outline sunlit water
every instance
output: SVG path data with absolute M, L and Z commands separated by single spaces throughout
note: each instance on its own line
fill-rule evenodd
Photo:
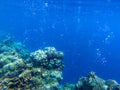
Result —
M 65 56 L 64 57 L 65 67 L 63 71 L 63 83 L 66 82 L 76 82 L 79 78 L 80 76 L 87 75 L 87 73 L 91 71 L 95 71 L 99 76 L 105 79 L 112 78 L 110 79 L 115 79 L 120 82 L 120 77 L 119 79 L 120 73 L 119 71 L 120 65 L 119 66 L 120 60 L 120 6 L 120 1 L 118 0 L 62 0 L 9 0 L 1 0 L 0 3 L 0 36 L 1 38 L 10 36 L 14 37 L 17 41 L 21 41 L 30 51 L 33 51 L 46 46 L 54 46 L 58 49 L 64 52 Z

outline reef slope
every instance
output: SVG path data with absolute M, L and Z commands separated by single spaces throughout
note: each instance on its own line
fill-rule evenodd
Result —
M 29 51 L 25 49 L 24 45 L 23 45 L 19 42 L 15 42 L 10 38 L 7 39 L 0 42 L 0 90 L 120 90 L 120 87 L 118 83 L 114 80 L 106 80 L 106 81 L 98 77 L 94 72 L 90 72 L 87 77 L 81 77 L 76 84 L 70 84 L 68 83 L 64 85 L 61 85 L 61 80 L 63 79 L 62 75 L 62 71 L 64 67 L 63 58 L 64 55 L 62 51 L 59 51 L 57 50 L 53 47 L 45 47 L 44 49 L 40 50 L 40 49 L 33 52 L 29 52 Z

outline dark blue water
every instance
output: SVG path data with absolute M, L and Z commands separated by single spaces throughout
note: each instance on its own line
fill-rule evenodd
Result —
M 63 71 L 63 83 L 66 82 L 76 83 L 80 76 L 86 76 L 90 71 L 94 71 L 98 74 L 97 75 L 104 79 L 116 79 L 119 83 L 120 81 L 120 70 L 119 72 L 120 66 L 120 1 L 118 0 L 0 0 L 0 38 L 8 37 L 11 36 L 15 38 L 15 40 L 20 41 L 31 51 L 37 50 L 42 48 L 46 46 L 53 46 L 60 50 L 64 52 L 64 61 L 65 67 Z

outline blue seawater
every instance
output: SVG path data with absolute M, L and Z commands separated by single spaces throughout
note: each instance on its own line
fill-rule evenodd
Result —
M 60 50 L 64 52 L 64 62 L 65 66 L 63 72 L 63 83 L 69 82 L 72 83 L 76 83 L 80 76 L 85 76 L 91 71 L 95 71 L 97 75 L 104 79 L 114 79 L 120 82 L 120 46 L 120 1 L 118 0 L 0 0 L 0 39 L 3 39 L 5 37 L 12 37 L 16 40 L 20 41 L 31 51 L 37 50 L 47 46 L 53 46 Z

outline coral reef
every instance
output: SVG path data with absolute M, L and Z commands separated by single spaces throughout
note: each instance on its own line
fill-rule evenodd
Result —
M 96 75 L 95 76 L 95 72 L 90 72 L 88 76 L 86 77 L 84 77 L 80 78 L 78 82 L 75 87 L 75 90 L 120 90 L 120 85 L 114 80 L 106 80 L 106 81 L 100 78 Z
M 53 47 L 46 47 L 42 50 L 38 50 L 34 52 L 30 52 L 27 50 L 25 48 L 22 44 L 18 42 L 15 42 L 10 38 L 7 39 L 0 42 L 0 90 L 120 90 L 120 85 L 114 80 L 104 80 L 98 77 L 95 73 L 96 72 L 90 72 L 87 77 L 81 77 L 76 84 L 72 84 L 68 83 L 64 85 L 63 85 L 60 83 L 63 78 L 62 75 L 62 71 L 64 67 L 63 58 L 64 54 L 62 53 L 64 52 L 58 51 Z
M 62 79 L 62 70 L 64 66 L 63 63 L 62 59 L 63 57 L 63 52 L 59 51 L 58 51 L 53 47 L 46 47 L 45 49 L 36 51 L 31 53 L 27 51 L 21 43 L 17 43 L 10 39 L 9 39 L 2 41 L 0 44 L 0 90 L 38 90 L 55 90 L 59 88 L 59 84 Z

